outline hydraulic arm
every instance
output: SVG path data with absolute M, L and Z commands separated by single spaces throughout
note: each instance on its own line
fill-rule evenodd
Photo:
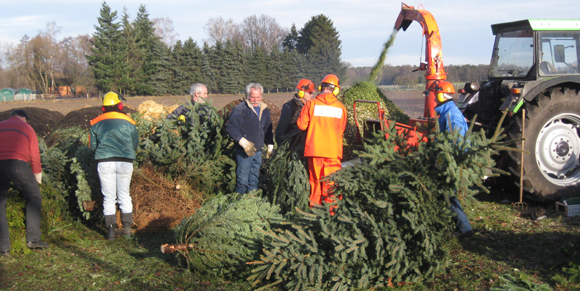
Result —
M 426 40 L 425 59 L 427 63 L 421 63 L 417 70 L 422 70 L 426 71 L 425 75 L 426 83 L 426 92 L 432 83 L 438 80 L 445 80 L 446 78 L 442 57 L 442 50 L 440 34 L 437 24 L 431 13 L 423 9 L 417 9 L 402 2 L 402 9 L 396 21 L 394 29 L 398 31 L 402 28 L 405 31 L 413 21 L 419 22 L 423 29 L 423 34 Z M 435 118 L 435 96 L 433 92 L 428 92 L 425 97 L 425 101 L 424 118 Z

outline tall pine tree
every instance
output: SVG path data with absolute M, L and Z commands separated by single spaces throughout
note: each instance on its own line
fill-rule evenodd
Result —
M 92 68 L 95 78 L 95 84 L 98 90 L 102 92 L 106 92 L 110 90 L 119 90 L 123 84 L 119 81 L 122 79 L 123 71 L 124 49 L 121 42 L 122 36 L 120 30 L 120 24 L 116 22 L 117 16 L 117 12 L 112 10 L 105 2 L 103 2 L 98 19 L 99 26 L 95 26 L 96 31 L 93 35 L 91 51 L 91 54 L 86 56 L 89 64 Z
M 175 44 L 171 56 L 172 70 L 174 79 L 172 83 L 172 94 L 177 95 L 189 94 L 189 87 L 194 83 L 202 82 L 203 84 L 201 69 L 201 59 L 202 57 L 200 49 L 191 37 L 182 44 L 180 40 Z
M 124 49 L 123 68 L 123 75 L 120 81 L 122 87 L 120 91 L 125 94 L 129 93 L 134 94 L 135 92 L 135 77 L 142 64 L 143 51 L 137 47 L 136 42 L 134 29 L 129 19 L 129 15 L 124 8 L 121 24 L 122 24 L 122 37 L 121 41 Z
M 298 43 L 298 38 L 299 36 L 296 27 L 295 23 L 293 23 L 290 32 L 285 38 L 282 43 L 282 45 L 283 49 L 287 49 L 289 51 L 293 51 L 297 49 Z
M 307 56 L 307 62 L 313 66 L 307 76 L 312 80 L 322 80 L 326 75 L 331 73 L 337 75 L 344 83 L 344 79 L 347 66 L 341 61 L 341 43 L 338 32 L 335 28 L 332 21 L 327 16 L 322 15 L 313 16 L 300 31 L 297 48 L 299 52 Z
M 215 48 L 210 46 L 205 42 L 202 50 L 201 65 L 201 69 L 202 81 L 207 87 L 209 91 L 217 92 L 218 88 L 216 80 L 216 73 L 215 73 L 212 61 L 215 59 L 214 56 Z
M 268 58 L 265 52 L 261 49 L 257 49 L 251 56 L 249 61 L 248 72 L 249 78 L 248 82 L 259 82 L 263 86 L 266 91 L 271 88 L 271 84 L 269 81 L 269 73 L 267 68 Z
M 135 33 L 137 47 L 144 52 L 142 65 L 136 77 L 136 93 L 142 95 L 152 95 L 157 93 L 155 88 L 151 85 L 151 77 L 157 74 L 157 68 L 155 65 L 161 58 L 163 54 L 161 50 L 155 49 L 158 43 L 162 43 L 160 39 L 154 35 L 154 31 L 153 22 L 149 20 L 149 15 L 146 9 L 145 5 L 140 5 L 138 13 L 133 25 Z
M 170 93 L 171 87 L 170 87 L 173 80 L 173 72 L 171 68 L 170 50 L 165 43 L 159 41 L 154 43 L 152 54 L 156 56 L 153 60 L 153 64 L 155 68 L 155 72 L 153 74 L 150 78 L 150 84 L 154 87 L 154 91 L 156 95 L 166 95 Z

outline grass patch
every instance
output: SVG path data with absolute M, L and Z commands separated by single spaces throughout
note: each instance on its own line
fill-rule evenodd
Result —
M 580 240 L 580 217 L 564 218 L 556 214 L 552 205 L 542 205 L 547 209 L 548 218 L 537 221 L 530 220 L 528 213 L 540 205 L 531 205 L 527 212 L 519 212 L 508 203 L 502 203 L 492 198 L 466 206 L 466 211 L 476 233 L 473 237 L 460 240 L 450 239 L 447 247 L 452 257 L 451 264 L 434 280 L 411 285 L 401 284 L 387 290 L 551 290 L 580 290 L 580 284 L 577 279 L 580 262 L 576 256 L 580 253 L 577 244 Z M 42 236 L 52 244 L 48 250 L 37 250 L 29 252 L 18 252 L 7 258 L 0 256 L 0 289 L 21 290 L 251 290 L 247 282 L 231 282 L 180 267 L 175 254 L 162 254 L 159 249 L 162 243 L 175 243 L 173 231 L 137 233 L 134 239 L 129 240 L 119 237 L 113 243 L 104 239 L 104 229 L 92 229 L 75 222 L 61 222 Z M 516 286 L 524 289 L 512 289 Z

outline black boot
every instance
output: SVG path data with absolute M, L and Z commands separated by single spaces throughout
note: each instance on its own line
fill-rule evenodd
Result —
M 130 238 L 131 236 L 131 225 L 133 221 L 133 214 L 131 213 L 121 213 L 121 218 L 123 225 L 123 234 L 126 238 Z
M 115 238 L 116 215 L 106 215 L 104 216 L 105 226 L 107 230 L 107 239 L 111 241 L 113 241 Z

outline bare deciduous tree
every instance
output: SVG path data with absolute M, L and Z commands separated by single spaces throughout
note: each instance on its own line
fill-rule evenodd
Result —
M 257 48 L 262 49 L 266 52 L 270 52 L 275 49 L 279 49 L 283 40 L 288 33 L 288 30 L 283 28 L 276 22 L 275 18 L 265 15 L 258 17 L 254 15 L 244 19 L 241 25 L 241 30 L 243 33 L 245 44 L 251 52 L 255 52 Z
M 162 17 L 160 18 L 155 18 L 151 21 L 153 21 L 153 27 L 155 28 L 154 35 L 160 38 L 162 42 L 164 42 L 168 47 L 172 48 L 175 44 L 179 35 L 179 34 L 174 32 L 173 21 L 168 17 Z
M 209 36 L 209 39 L 207 40 L 208 44 L 213 45 L 218 42 L 224 43 L 229 40 L 233 42 L 242 40 L 242 35 L 239 27 L 231 18 L 226 21 L 221 17 L 215 18 L 210 18 L 206 24 L 205 29 Z
M 76 95 L 79 86 L 88 87 L 93 85 L 94 81 L 85 55 L 90 54 L 91 50 L 90 35 L 80 35 L 75 37 L 68 37 L 62 40 L 59 44 L 61 52 L 61 57 L 58 62 L 59 66 L 59 73 L 62 77 L 61 80 L 73 90 Z

